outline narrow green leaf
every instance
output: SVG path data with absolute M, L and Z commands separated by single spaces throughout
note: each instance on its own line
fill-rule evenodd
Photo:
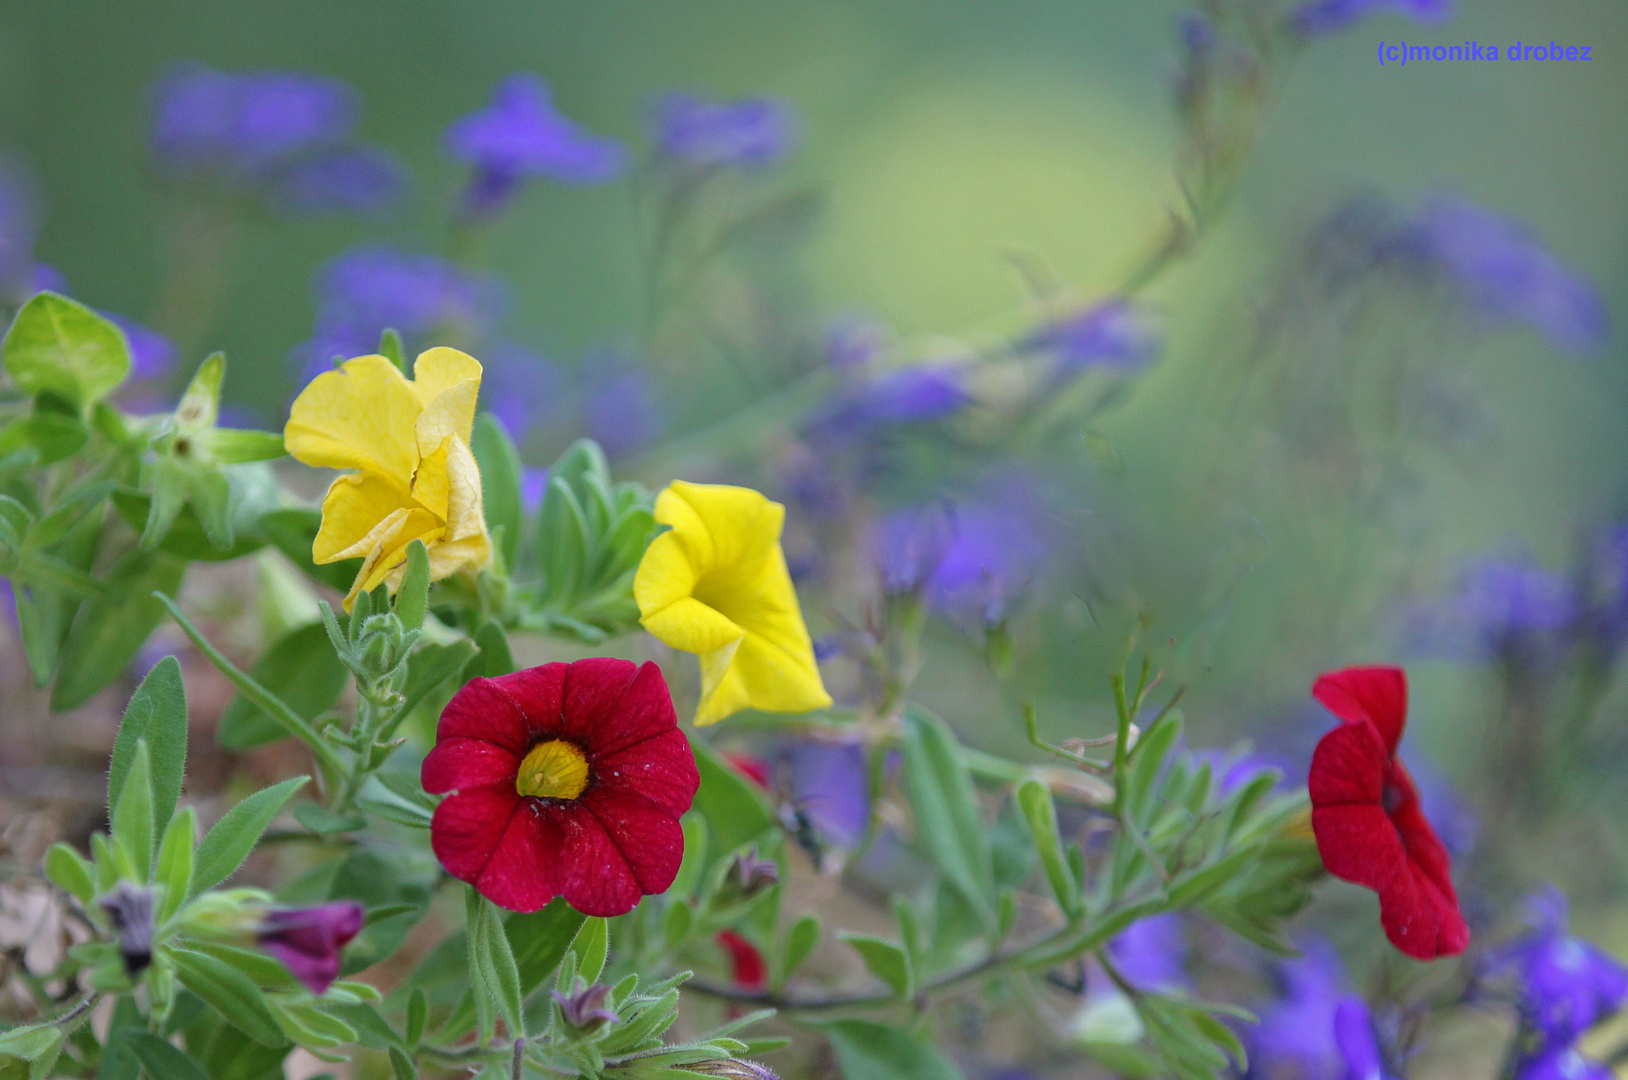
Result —
M 1068 867 L 1061 843 L 1053 797 L 1049 789 L 1036 779 L 1024 780 L 1017 790 L 1017 799 L 1034 840 L 1046 875 L 1059 905 L 1066 917 L 1072 919 L 1079 911 L 1079 893 L 1073 876 Z
M 563 899 L 557 898 L 538 912 L 511 914 L 505 922 L 505 930 L 517 962 L 522 995 L 527 996 L 553 974 L 584 923 L 586 916 L 567 905 Z
M 904 784 L 920 837 L 933 861 L 979 914 L 987 930 L 995 930 L 993 903 L 993 871 L 987 831 L 970 775 L 953 734 L 942 720 L 913 705 L 906 713 Z
M 197 850 L 191 893 L 196 895 L 222 882 L 238 868 L 258 841 L 261 834 L 287 801 L 310 778 L 301 775 L 246 797 L 229 811 L 208 833 Z
M 184 561 L 164 553 L 133 549 L 120 558 L 107 573 L 106 595 L 92 596 L 81 608 L 71 628 L 61 656 L 50 703 L 54 712 L 78 707 L 122 675 L 164 614 L 163 605 L 151 596 L 154 591 L 175 592 L 179 588 L 186 566 Z
M 516 669 L 505 631 L 496 620 L 488 619 L 475 633 L 474 640 L 481 652 L 466 664 L 463 675 L 465 681 L 481 676 L 490 678 L 510 674 Z
M 18 311 L 0 347 L 0 362 L 15 384 L 29 394 L 52 394 L 73 405 L 83 415 L 93 404 L 123 382 L 130 368 L 130 349 L 119 327 L 83 304 L 51 291 L 37 293 Z
M 407 361 L 403 340 L 399 332 L 395 328 L 387 327 L 381 333 L 379 345 L 379 354 L 384 356 L 388 359 L 401 371 L 411 377 L 412 372 Z
M 576 495 L 565 477 L 551 473 L 538 516 L 536 539 L 539 565 L 543 572 L 546 603 L 565 608 L 579 592 L 590 551 L 588 523 Z
M 606 962 L 609 941 L 608 922 L 605 918 L 591 917 L 585 920 L 572 945 L 578 957 L 578 973 L 590 984 L 598 980 Z
M 275 1047 L 283 1045 L 286 1040 L 259 987 L 238 969 L 214 956 L 184 948 L 170 948 L 170 954 L 175 961 L 177 976 L 183 985 L 219 1012 L 229 1023 L 262 1045 Z
M 218 463 L 225 465 L 279 459 L 287 454 L 282 434 L 247 429 L 215 428 L 207 434 L 207 450 Z
M 900 1029 L 869 1020 L 845 1019 L 817 1024 L 830 1040 L 845 1080 L 900 1080 L 907 1077 L 911 1080 L 962 1080 L 962 1074 L 944 1054 L 932 1045 Z
M 786 934 L 780 979 L 782 984 L 796 973 L 817 947 L 821 934 L 821 922 L 817 915 L 807 914 L 793 923 Z
M 38 465 L 46 466 L 70 457 L 81 449 L 88 440 L 89 432 L 85 425 L 74 417 L 55 413 L 36 413 L 15 419 L 0 429 L 0 457 L 5 457 L 30 446 L 39 452 Z
M 97 891 L 91 876 L 91 865 L 68 845 L 59 842 L 50 847 L 45 860 L 45 872 L 51 882 L 85 904 L 90 903 Z
M 124 779 L 118 804 L 111 814 L 112 835 L 131 860 L 140 881 L 147 882 L 152 872 L 155 838 L 153 792 L 149 749 L 145 738 L 138 738 Z
M 156 881 L 165 889 L 156 914 L 156 922 L 161 925 L 179 910 L 191 893 L 191 883 L 196 841 L 196 816 L 192 807 L 186 807 L 172 818 L 164 832 L 158 855 Z
M 333 649 L 323 624 L 314 623 L 297 627 L 272 644 L 255 665 L 250 677 L 304 720 L 311 721 L 335 706 L 344 690 L 350 674 Z M 216 729 L 216 741 L 227 749 L 244 751 L 288 737 L 291 733 L 241 692 L 234 696 Z
M 705 742 L 695 739 L 692 743 L 700 776 L 700 787 L 692 804 L 706 820 L 709 836 L 708 859 L 724 857 L 743 845 L 754 840 L 768 830 L 776 828 L 778 823 L 758 789 L 731 767 Z
M 511 1039 L 524 1037 L 525 1027 L 520 977 L 516 961 L 498 909 L 483 897 L 479 903 L 486 909 L 481 924 L 480 947 L 488 952 L 487 965 L 494 979 L 492 990 L 499 1013 L 503 1016 Z
M 898 945 L 870 935 L 845 933 L 839 936 L 860 954 L 868 970 L 890 988 L 896 997 L 907 1001 L 914 993 L 914 975 L 907 952 Z
M 489 528 L 495 536 L 502 529 L 501 549 L 505 566 L 512 569 L 515 565 L 523 529 L 523 510 L 521 496 L 521 464 L 518 452 L 504 427 L 491 412 L 481 412 L 473 426 L 471 448 L 476 458 L 481 476 L 484 513 Z
M 415 987 L 410 995 L 406 1012 L 405 1040 L 410 1047 L 416 1048 L 423 1036 L 428 1014 L 428 999 L 422 987 Z
M 391 1046 L 388 1051 L 393 1074 L 396 1080 L 418 1080 L 419 1074 L 417 1068 L 408 1054 L 399 1047 Z
M 1183 726 L 1179 715 L 1172 713 L 1136 745 L 1128 779 L 1125 805 L 1133 820 L 1143 822 L 1154 783 L 1171 750 L 1176 744 Z
M 162 829 L 168 825 L 181 790 L 184 777 L 187 746 L 188 710 L 179 660 L 169 655 L 153 666 L 130 699 L 123 716 L 110 761 L 108 796 L 110 811 L 116 810 L 138 739 L 145 739 L 149 746 L 154 820 L 157 828 Z

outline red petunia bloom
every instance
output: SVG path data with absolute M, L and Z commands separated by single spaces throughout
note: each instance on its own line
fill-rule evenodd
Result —
M 1396 667 L 1357 667 L 1326 673 L 1315 682 L 1312 695 L 1344 722 L 1321 739 L 1313 756 L 1308 783 L 1314 834 L 1325 866 L 1334 876 L 1371 888 L 1379 894 L 1382 924 L 1389 940 L 1404 954 L 1423 960 L 1461 953 L 1470 940 L 1451 879 L 1448 853 L 1422 811 L 1416 786 L 1396 754 L 1406 721 L 1407 691 L 1405 672 Z
M 717 933 L 716 940 L 730 955 L 732 977 L 737 986 L 745 990 L 758 990 L 767 985 L 767 965 L 762 953 L 752 942 L 735 931 L 726 929 Z
M 450 874 L 470 883 L 495 904 L 516 911 L 537 911 L 558 895 L 584 914 L 609 917 L 630 911 L 644 895 L 664 892 L 672 883 L 684 854 L 680 816 L 688 810 L 700 783 L 692 749 L 677 723 L 670 693 L 658 666 L 597 657 L 570 663 L 552 663 L 496 678 L 475 678 L 454 696 L 440 717 L 436 744 L 422 765 L 422 785 L 430 794 L 453 793 L 436 807 L 431 826 L 432 849 Z

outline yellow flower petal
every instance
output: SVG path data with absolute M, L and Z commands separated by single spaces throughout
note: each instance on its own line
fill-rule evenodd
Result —
M 344 602 L 344 610 L 350 611 L 357 595 L 363 591 L 370 591 L 387 582 L 392 588 L 398 586 L 405 571 L 407 548 L 413 539 L 421 540 L 432 550 L 443 528 L 440 522 L 421 509 L 403 509 L 395 512 L 370 534 L 371 546 Z
M 322 523 L 313 545 L 313 561 L 319 565 L 365 555 L 372 549 L 387 521 L 393 521 L 393 516 L 416 508 L 413 499 L 391 481 L 375 473 L 354 473 L 339 477 L 330 486 L 322 504 Z
M 423 407 L 413 386 L 386 357 L 374 355 L 350 359 L 339 369 L 318 375 L 294 400 L 284 435 L 286 448 L 297 459 L 311 466 L 359 470 L 389 477 L 404 487 L 409 483 L 419 456 L 413 427 Z
M 806 712 L 832 703 L 823 686 L 779 542 L 785 509 L 748 488 L 675 482 L 656 498 L 655 519 L 671 528 L 651 542 L 636 574 L 634 592 L 645 628 L 671 646 L 701 654 L 702 692 L 697 724 L 713 723 L 746 707 L 778 712 Z

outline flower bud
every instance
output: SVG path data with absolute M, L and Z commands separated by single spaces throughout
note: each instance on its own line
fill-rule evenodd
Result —
M 126 882 L 121 882 L 115 889 L 100 898 L 99 903 L 109 917 L 118 936 L 118 945 L 127 973 L 133 977 L 147 967 L 151 960 L 154 925 L 154 898 L 151 890 Z
M 683 1069 L 707 1076 L 722 1078 L 726 1080 L 779 1080 L 776 1074 L 765 1066 L 755 1062 L 736 1059 L 713 1059 L 684 1065 Z
M 751 897 L 779 883 L 780 877 L 777 863 L 773 860 L 760 858 L 755 844 L 735 856 L 726 876 L 726 884 L 744 897 Z
M 603 984 L 585 985 L 579 978 L 569 993 L 552 992 L 553 997 L 560 1007 L 563 1018 L 569 1026 L 582 1030 L 592 1030 L 602 1025 L 619 1022 L 619 1015 L 603 1006 L 611 988 Z
M 304 908 L 272 908 L 265 911 L 256 932 L 257 943 L 284 964 L 295 977 L 316 995 L 323 994 L 339 975 L 341 950 L 361 931 L 365 921 L 365 912 L 361 904 L 348 900 Z

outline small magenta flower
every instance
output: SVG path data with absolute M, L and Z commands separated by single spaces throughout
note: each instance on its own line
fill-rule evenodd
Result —
M 796 118 L 789 104 L 770 97 L 751 97 L 723 103 L 709 102 L 684 92 L 670 92 L 662 97 L 655 108 L 656 143 L 663 154 L 675 161 L 693 167 L 741 166 L 760 167 L 775 163 L 788 152 L 796 137 Z
M 507 205 L 523 180 L 539 176 L 575 186 L 599 185 L 615 178 L 627 167 L 628 151 L 618 140 L 593 135 L 555 109 L 547 82 L 535 74 L 518 73 L 499 82 L 488 105 L 461 118 L 448 128 L 445 141 L 450 155 L 475 169 L 463 198 L 465 211 L 474 216 L 492 214 Z
M 302 908 L 271 908 L 266 911 L 256 931 L 257 943 L 284 964 L 294 976 L 314 994 L 323 994 L 339 975 L 342 950 L 361 930 L 365 922 L 365 912 L 361 904 L 348 900 Z
M 579 977 L 569 992 L 552 991 L 552 997 L 560 1008 L 562 1017 L 569 1026 L 581 1030 L 591 1030 L 603 1025 L 618 1023 L 620 1019 L 617 1013 L 604 1005 L 611 991 L 611 987 L 601 984 L 586 985 Z

